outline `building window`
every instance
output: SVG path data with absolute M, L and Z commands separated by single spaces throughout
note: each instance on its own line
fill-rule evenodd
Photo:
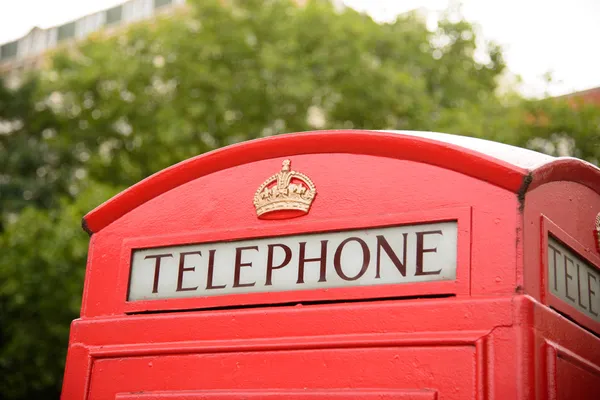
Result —
M 165 6 L 169 5 L 174 1 L 172 0 L 154 0 L 154 8 L 156 9 Z
M 18 45 L 18 41 L 15 41 L 8 43 L 0 47 L 0 59 L 5 60 L 10 58 L 14 58 L 17 54 Z
M 120 22 L 122 19 L 122 6 L 117 6 L 106 11 L 106 25 L 109 25 Z
M 58 28 L 58 41 L 61 41 L 75 36 L 75 22 L 71 22 L 63 25 Z

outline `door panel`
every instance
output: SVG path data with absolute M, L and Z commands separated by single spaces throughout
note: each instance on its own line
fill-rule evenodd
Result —
M 443 346 L 321 349 L 315 350 L 216 353 L 206 354 L 190 354 L 98 359 L 93 363 L 89 399 L 179 399 L 200 399 L 221 400 L 270 398 L 293 399 L 331 399 L 352 398 L 415 399 L 467 399 L 475 397 L 475 346 Z
M 425 390 L 400 390 L 392 391 L 356 390 L 335 390 L 327 391 L 323 390 L 285 391 L 237 391 L 233 390 L 228 392 L 218 391 L 169 392 L 117 394 L 116 400 L 376 400 L 437 400 L 437 395 L 435 391 Z
M 598 383 L 600 380 L 600 369 L 596 366 L 582 362 L 578 362 L 571 357 L 562 357 L 559 351 L 556 361 L 557 400 L 579 399 L 580 400 L 595 400 L 600 399 L 600 387 Z

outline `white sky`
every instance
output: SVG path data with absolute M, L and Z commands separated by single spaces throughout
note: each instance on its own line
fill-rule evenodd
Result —
M 464 15 L 479 26 L 484 38 L 493 40 L 503 45 L 510 70 L 523 78 L 522 92 L 527 95 L 541 95 L 547 89 L 552 96 L 600 86 L 600 0 L 462 0 Z M 24 35 L 34 26 L 45 28 L 73 20 L 87 14 L 119 4 L 124 0 L 0 0 L 0 44 L 16 39 Z M 347 5 L 370 13 L 375 19 L 386 20 L 401 12 L 420 7 L 436 10 L 445 9 L 450 0 L 343 0 Z M 549 87 L 545 86 L 542 76 L 550 71 L 558 82 Z

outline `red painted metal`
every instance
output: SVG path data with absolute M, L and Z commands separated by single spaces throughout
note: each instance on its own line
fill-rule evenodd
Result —
M 366 131 L 331 131 L 284 135 L 235 145 L 182 162 L 143 181 L 100 206 L 84 218 L 91 237 L 81 315 L 72 325 L 62 399 L 363 399 L 600 399 L 600 327 L 593 321 L 546 292 L 545 236 L 549 231 L 600 270 L 599 256 L 592 255 L 594 219 L 600 208 L 600 170 L 578 160 L 557 160 L 530 170 L 466 148 L 416 136 Z M 445 221 L 458 221 L 457 280 L 451 281 L 127 302 L 127 294 L 132 250 L 137 248 L 279 236 L 302 233 Z M 251 199 L 264 179 L 280 169 L 282 157 L 292 157 L 294 168 L 310 176 L 319 191 L 308 215 L 292 219 L 258 220 Z
M 435 391 L 427 390 L 393 390 L 387 391 L 365 390 L 342 390 L 304 391 L 294 390 L 282 391 L 278 390 L 270 391 L 241 391 L 234 390 L 230 391 L 222 392 L 217 391 L 211 392 L 194 391 L 185 393 L 175 392 L 149 393 L 133 394 L 120 394 L 116 396 L 117 400 L 219 400 L 258 399 L 277 400 L 281 399 L 290 400 L 386 400 L 434 400 L 438 397 Z
M 85 218 L 87 228 L 92 232 L 97 232 L 121 216 L 160 194 L 198 178 L 234 167 L 270 158 L 310 154 L 352 154 L 369 155 L 421 162 L 456 171 L 494 184 L 513 191 L 518 190 L 526 173 L 523 169 L 491 157 L 450 144 L 427 139 L 381 132 L 367 131 L 338 130 L 334 131 L 304 132 L 292 135 L 284 135 L 249 141 L 213 151 L 177 164 L 150 177 L 118 195 L 89 213 Z
M 540 298 L 542 302 L 564 313 L 580 323 L 596 332 L 600 332 L 600 324 L 579 311 L 551 293 L 547 288 L 549 278 L 544 267 L 540 273 L 541 283 L 541 289 Z M 546 248 L 548 235 L 550 234 L 558 239 L 581 255 L 585 255 L 588 262 L 592 263 L 596 268 L 600 270 L 600 257 L 590 251 L 590 249 L 583 246 L 574 238 L 561 229 L 544 215 L 541 219 L 542 231 L 542 249 Z M 547 252 L 543 251 L 541 254 L 541 260 L 540 265 L 543 266 L 547 265 Z

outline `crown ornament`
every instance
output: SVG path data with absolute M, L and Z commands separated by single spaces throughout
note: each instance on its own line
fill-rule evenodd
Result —
M 600 213 L 597 214 L 595 221 L 595 227 L 594 232 L 596 248 L 599 253 L 600 251 Z
M 309 177 L 299 172 L 291 170 L 291 161 L 287 159 L 282 162 L 282 168 L 280 172 L 269 177 L 260 185 L 255 194 L 253 201 L 256 211 L 258 217 L 268 219 L 271 213 L 278 211 L 293 211 L 290 213 L 286 213 L 287 217 L 299 216 L 308 213 L 311 205 L 316 195 L 316 189 L 313 183 Z

